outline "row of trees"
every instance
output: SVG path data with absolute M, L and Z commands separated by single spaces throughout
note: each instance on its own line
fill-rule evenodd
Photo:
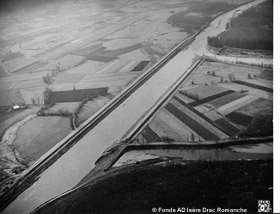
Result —
M 52 83 L 50 75 L 47 73 L 47 75 L 42 77 L 43 81 L 48 85 L 51 85 Z
M 44 76 L 42 78 L 45 84 L 46 83 L 47 85 L 51 85 L 52 83 L 52 82 L 51 78 L 55 76 L 57 72 L 61 72 L 62 70 L 61 64 L 59 62 L 58 65 L 57 65 L 55 70 L 52 70 L 51 75 L 48 73 Z
M 51 100 L 52 90 L 51 88 L 47 87 L 46 86 L 44 93 L 43 91 L 44 103 L 47 104 L 52 104 Z

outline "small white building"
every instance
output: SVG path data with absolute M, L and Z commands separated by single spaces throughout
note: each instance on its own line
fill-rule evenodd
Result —
M 15 110 L 20 109 L 20 106 L 18 105 L 14 105 L 12 108 Z

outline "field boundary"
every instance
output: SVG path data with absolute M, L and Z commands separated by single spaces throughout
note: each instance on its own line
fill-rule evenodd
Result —
M 268 70 L 273 71 L 273 68 L 269 67 L 262 67 L 255 65 L 242 64 L 237 62 L 238 63 L 227 62 L 229 61 L 223 61 L 217 58 L 214 58 L 207 55 L 203 56 L 205 57 L 205 61 L 212 62 L 210 61 L 215 62 L 216 62 L 225 64 L 238 66 L 243 67 L 252 68 L 262 70 Z
M 184 102 L 176 97 L 174 99 L 180 103 L 191 111 L 196 114 L 209 123 L 222 132 L 230 137 L 231 134 L 225 129 L 214 121 L 213 121 L 209 118 L 197 110 L 192 106 L 189 104 L 184 103 Z
M 271 88 L 266 87 L 259 85 L 243 81 L 239 80 L 234 80 L 236 81 L 232 81 L 235 83 L 247 86 L 253 88 L 261 90 L 268 92 L 269 92 L 273 93 L 273 89 Z

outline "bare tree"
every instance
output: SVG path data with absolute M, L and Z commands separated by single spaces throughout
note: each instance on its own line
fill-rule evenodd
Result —
M 248 75 L 248 79 L 252 79 L 250 72 Z
M 232 74 L 228 74 L 228 75 L 230 82 L 236 81 L 235 80 L 235 76 Z
M 44 93 L 43 91 L 44 99 L 44 103 L 49 104 L 50 104 L 50 98 L 52 94 L 52 90 L 48 87 L 46 87 Z
M 194 142 L 195 140 L 195 135 L 192 133 L 190 134 L 191 142 Z
M 41 98 L 37 97 L 37 104 L 40 105 L 40 99 Z
M 31 98 L 31 103 L 34 105 L 36 105 L 36 100 L 33 98 Z

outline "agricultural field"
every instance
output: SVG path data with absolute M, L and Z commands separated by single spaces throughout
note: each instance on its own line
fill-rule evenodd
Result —
M 272 120 L 273 106 L 272 99 L 273 95 L 271 75 L 273 71 L 264 69 L 257 67 L 252 67 L 226 64 L 213 61 L 205 60 L 202 64 L 187 81 L 183 83 L 175 94 L 163 108 L 156 114 L 154 118 L 144 129 L 136 139 L 136 143 L 165 142 L 192 142 L 213 141 L 220 139 L 235 138 L 247 136 L 268 136 L 272 135 Z M 266 124 L 265 128 L 260 128 L 262 123 Z M 262 132 L 258 132 L 258 130 L 266 130 Z M 252 129 L 256 130 L 252 134 Z
M 21 126 L 17 132 L 17 136 L 13 143 L 13 145 L 22 157 L 31 161 L 35 161 L 38 159 L 50 149 L 58 142 L 69 134 L 71 130 L 70 121 L 67 117 L 51 116 L 42 117 L 44 116 L 38 116 L 33 119 L 26 122 L 24 126 Z M 33 130 L 31 132 L 27 130 Z
M 90 100 L 84 104 L 77 114 L 76 119 L 76 125 L 77 127 L 81 125 L 84 122 L 91 116 L 95 113 L 103 106 L 111 100 L 106 97 L 102 96 L 100 96 L 95 99 L 91 100 Z
M 69 118 L 56 116 L 44 117 L 37 116 L 37 113 L 40 107 L 33 107 L 31 108 L 11 111 L 8 118 L 2 118 L 4 121 L 0 123 L 1 138 L 0 157 L 0 163 L 1 167 L 0 174 L 3 175 L 3 179 L 17 174 L 27 168 L 58 142 L 70 133 L 71 129 Z M 31 130 L 33 131 L 26 131 Z
M 33 162 L 66 136 L 73 128 L 72 115 L 75 119 L 74 124 L 78 127 L 124 89 L 134 80 L 157 62 L 176 45 L 199 29 L 205 22 L 221 12 L 244 2 L 243 0 L 209 1 L 192 1 L 178 0 L 170 2 L 166 0 L 158 1 L 119 0 L 115 1 L 76 1 L 64 0 L 62 5 L 55 1 L 39 2 L 32 0 L 18 2 L 14 5 L 7 3 L 1 7 L 0 18 L 1 37 L 0 42 L 0 107 L 9 108 L 14 105 L 27 105 L 31 110 L 17 111 L 20 113 L 4 112 L 1 116 L 1 137 L 8 131 L 12 132 L 9 145 L 13 145 L 13 152 Z M 222 139 L 228 136 L 209 121 L 193 113 L 196 109 L 187 107 L 177 99 L 173 99 L 163 112 L 157 122 L 151 124 L 148 134 L 152 131 L 161 139 L 183 141 L 187 139 L 196 141 Z M 170 118 L 179 127 L 174 131 L 166 131 L 170 126 L 164 124 L 155 132 L 156 127 L 163 121 L 167 122 Z M 196 101 L 178 92 L 177 96 L 184 101 Z M 267 100 L 270 94 L 264 90 L 262 98 Z M 212 112 L 210 117 L 220 119 L 219 115 Z M 12 165 L 4 165 L 7 170 L 12 170 Z M 186 115 L 183 111 L 189 111 L 191 115 Z M 224 86 L 227 90 L 238 91 Z M 270 78 L 268 74 L 262 73 L 266 77 Z M 188 19 L 187 26 L 183 23 Z M 61 113 L 66 114 L 62 118 Z M 183 119 L 177 120 L 183 115 Z M 213 81 L 218 79 L 213 77 Z
M 7 129 L 15 123 L 20 121 L 25 117 L 32 114 L 36 114 L 36 112 L 40 109 L 38 106 L 34 106 L 26 109 L 12 110 L 11 109 L 8 113 L 9 108 L 4 109 L 2 107 L 0 111 L 0 133 L 1 139 L 2 141 L 2 137 L 4 134 L 6 129 Z M 1 111 L 2 109 L 3 109 L 3 111 Z
M 72 1 L 63 1 L 63 7 L 57 2 L 18 1 L 17 4 L 1 3 L 0 20 L 1 33 L 0 48 L 0 131 L 1 139 L 0 156 L 1 168 L 1 180 L 25 169 L 27 165 L 36 160 L 69 133 L 71 129 L 69 115 L 76 115 L 76 126 L 81 124 L 119 93 L 134 79 L 153 65 L 156 61 L 187 36 L 186 32 L 180 32 L 180 29 L 167 23 L 168 17 L 172 15 L 171 11 L 176 13 L 188 7 L 184 1 L 178 1 L 174 4 L 170 5 L 168 1 L 154 2 L 123 1 L 122 0 L 113 2 L 91 1 L 78 2 Z M 53 105 L 48 108 L 44 107 L 46 87 L 52 92 L 49 98 Z M 9 111 L 12 105 L 31 105 L 28 109 Z M 41 116 L 33 118 L 42 106 L 44 115 L 53 115 L 51 116 Z M 17 156 L 30 161 L 17 162 Z M 67 117 L 56 116 L 67 113 Z M 84 100 L 91 96 L 91 100 Z
M 237 14 L 237 17 L 233 18 L 228 25 L 228 29 L 220 37 L 221 42 L 224 46 L 236 48 L 256 50 L 264 50 L 272 52 L 273 50 L 273 0 L 268 0 L 260 4 L 255 7 L 249 9 L 241 14 Z M 250 53 L 242 53 L 248 55 Z
M 66 110 L 70 112 L 71 113 L 75 113 L 78 108 L 80 103 L 78 102 L 65 102 L 61 103 L 58 103 L 49 108 L 44 111 L 47 114 L 55 114 L 62 110 Z
M 109 3 L 93 2 L 89 1 L 82 3 L 65 0 L 63 7 L 54 2 L 48 2 L 42 6 L 31 1 L 33 6 L 29 6 L 29 1 L 18 3 L 22 6 L 6 4 L 9 12 L 1 14 L 1 34 L 0 49 L 1 72 L 0 97 L 7 97 L 0 101 L 0 106 L 10 105 L 22 103 L 31 104 L 34 98 L 37 104 L 43 105 L 43 93 L 46 86 L 58 91 L 70 90 L 80 79 L 89 77 L 96 73 L 114 73 L 127 74 L 134 73 L 133 77 L 112 83 L 113 92 L 117 87 L 116 94 L 140 74 L 148 69 L 178 43 L 198 30 L 206 21 L 216 14 L 244 2 L 240 0 L 220 2 L 207 2 L 195 1 L 187 2 L 180 0 L 171 3 L 167 1 L 153 2 L 146 1 L 142 2 L 134 1 L 116 1 Z M 96 85 L 80 82 L 77 87 L 84 89 L 93 89 Z M 105 81 L 102 87 L 110 87 L 110 81 Z M 50 81 L 42 81 L 49 74 Z M 186 20 L 190 28 L 182 25 Z M 98 77 L 95 82 L 99 82 Z M 8 83 L 9 87 L 4 86 Z

